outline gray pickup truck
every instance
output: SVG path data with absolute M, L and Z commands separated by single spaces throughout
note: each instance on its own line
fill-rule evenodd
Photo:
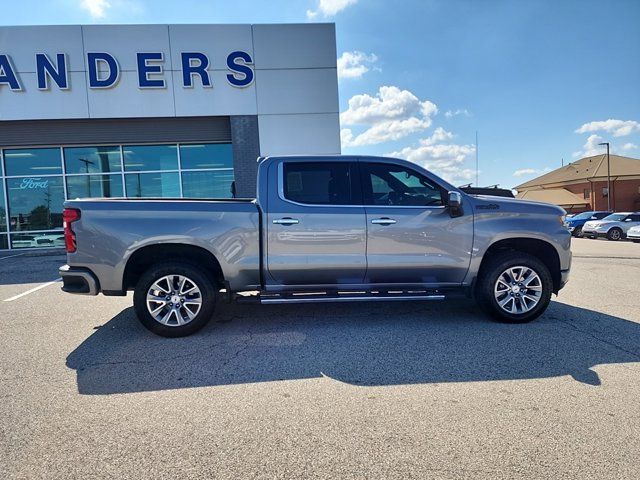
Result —
M 311 302 L 437 300 L 461 294 L 474 297 L 482 310 L 501 321 L 514 323 L 529 322 L 546 311 L 552 292 L 557 294 L 567 281 L 571 262 L 570 233 L 563 225 L 564 210 L 553 205 L 488 196 L 471 196 L 415 164 L 396 159 L 358 156 L 294 156 L 259 158 L 256 199 L 204 200 L 176 199 L 94 199 L 66 201 L 64 215 L 65 237 L 68 264 L 60 268 L 64 291 L 78 295 L 123 295 L 132 290 L 135 310 L 142 324 L 156 334 L 172 337 L 188 335 L 203 327 L 213 316 L 216 302 L 222 299 L 270 304 Z

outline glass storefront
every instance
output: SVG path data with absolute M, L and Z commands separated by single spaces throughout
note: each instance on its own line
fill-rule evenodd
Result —
M 152 198 L 182 197 L 193 198 L 231 198 L 234 179 L 232 145 L 228 143 L 208 143 L 204 144 L 119 145 L 0 149 L 0 158 L 2 165 L 0 188 L 0 249 L 14 248 L 63 247 L 65 242 L 62 233 L 62 213 L 64 199 L 108 197 Z

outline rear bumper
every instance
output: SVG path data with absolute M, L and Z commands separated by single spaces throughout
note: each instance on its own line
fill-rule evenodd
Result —
M 98 280 L 92 272 L 87 268 L 75 267 L 70 267 L 69 265 L 65 265 L 59 268 L 59 274 L 63 282 L 62 291 L 69 293 L 83 295 L 98 295 L 100 289 Z

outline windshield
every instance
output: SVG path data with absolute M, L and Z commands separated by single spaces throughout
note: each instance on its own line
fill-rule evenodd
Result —
M 620 221 L 624 219 L 627 215 L 625 214 L 612 214 L 602 219 L 602 221 Z
M 592 215 L 593 217 L 594 212 L 584 212 L 579 214 L 578 214 L 570 218 L 569 220 L 576 220 L 589 219 Z

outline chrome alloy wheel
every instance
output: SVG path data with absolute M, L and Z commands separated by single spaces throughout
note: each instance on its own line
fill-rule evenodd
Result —
M 162 277 L 153 283 L 149 289 L 146 299 L 147 308 L 151 316 L 158 322 L 167 326 L 182 326 L 192 321 L 198 314 L 202 306 L 202 294 L 197 284 L 187 277 L 176 274 Z
M 542 283 L 540 277 L 532 268 L 524 266 L 515 266 L 509 268 L 500 274 L 494 286 L 494 297 L 501 309 L 510 314 L 522 314 L 531 311 L 539 302 L 542 296 Z

